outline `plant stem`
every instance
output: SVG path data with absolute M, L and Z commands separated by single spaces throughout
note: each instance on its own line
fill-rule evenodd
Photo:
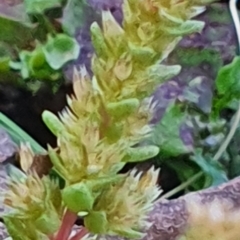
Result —
M 62 223 L 57 235 L 55 239 L 56 240 L 68 240 L 68 238 L 71 233 L 73 225 L 74 225 L 77 218 L 77 214 L 67 209 L 64 215 Z
M 183 190 L 194 182 L 202 176 L 203 176 L 203 172 L 201 171 L 194 175 L 189 179 L 177 187 L 168 192 L 160 197 L 157 201 L 157 202 L 163 199 L 169 198 L 170 197 L 179 192 Z
M 228 146 L 234 135 L 238 127 L 240 120 L 240 102 L 239 105 L 236 115 L 236 116 L 233 123 L 229 133 L 225 140 L 221 145 L 219 149 L 215 155 L 213 159 L 216 160 L 218 160 L 224 152 Z

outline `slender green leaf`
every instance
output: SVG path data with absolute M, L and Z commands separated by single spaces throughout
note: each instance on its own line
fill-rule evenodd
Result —
M 19 145 L 22 142 L 29 142 L 32 148 L 35 153 L 45 153 L 46 151 L 42 146 L 23 130 L 11 120 L 6 116 L 2 113 L 0 113 L 0 127 L 6 130 L 13 140 L 13 141 Z

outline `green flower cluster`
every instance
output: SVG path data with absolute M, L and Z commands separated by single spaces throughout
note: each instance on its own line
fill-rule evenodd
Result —
M 152 126 L 148 123 L 152 117 L 155 106 L 150 95 L 158 85 L 180 72 L 180 66 L 166 66 L 160 64 L 174 48 L 183 36 L 201 30 L 205 24 L 201 22 L 189 19 L 202 12 L 207 1 L 181 0 L 125 0 L 123 5 L 124 19 L 123 26 L 119 25 L 109 11 L 103 11 L 102 16 L 102 30 L 96 22 L 91 25 L 92 40 L 96 53 L 92 60 L 92 68 L 94 75 L 91 80 L 84 66 L 75 71 L 73 81 L 74 95 L 67 98 L 68 106 L 58 117 L 47 111 L 43 112 L 43 120 L 49 128 L 56 136 L 58 145 L 56 149 L 48 148 L 48 153 L 53 165 L 54 170 L 65 180 L 65 187 L 60 191 L 57 186 L 47 176 L 40 179 L 35 172 L 27 171 L 25 176 L 21 182 L 10 180 L 10 187 L 5 196 L 4 204 L 13 210 L 6 216 L 8 228 L 20 232 L 21 228 L 31 228 L 35 235 L 20 239 L 42 239 L 36 232 L 50 236 L 54 236 L 60 225 L 63 213 L 67 209 L 84 217 L 84 224 L 90 233 L 119 235 L 131 238 L 139 238 L 143 236 L 141 230 L 149 226 L 147 215 L 161 191 L 156 184 L 158 177 L 159 171 L 152 168 L 144 174 L 138 173 L 134 170 L 127 174 L 117 174 L 127 162 L 143 161 L 158 154 L 159 150 L 157 146 L 135 146 L 151 134 Z M 28 165 L 31 160 L 30 149 L 26 155 L 22 154 L 22 166 Z M 55 196 L 61 203 L 54 203 Z

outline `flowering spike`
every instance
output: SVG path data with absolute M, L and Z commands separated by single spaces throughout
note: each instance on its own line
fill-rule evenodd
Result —
M 23 232 L 23 236 L 29 236 L 29 239 L 41 239 L 40 235 L 41 236 L 55 233 L 58 229 L 60 225 L 60 220 L 62 212 L 61 198 L 57 201 L 53 201 L 54 196 L 60 196 L 60 190 L 55 182 L 52 182 L 49 177 L 45 176 L 40 179 L 35 172 L 31 172 L 25 177 L 24 181 L 19 182 L 19 180 L 9 179 L 8 182 L 8 186 L 7 190 L 3 194 L 3 204 L 11 211 L 4 214 L 4 218 L 8 219 L 8 226 L 13 229 L 10 231 L 20 231 L 19 233 L 25 229 L 26 232 L 29 227 L 32 231 L 32 232 L 27 233 Z
M 133 238 L 142 237 L 141 228 L 147 226 L 147 213 L 152 210 L 153 205 L 152 204 L 157 198 L 161 192 L 159 188 L 156 185 L 159 173 L 159 169 L 155 171 L 152 167 L 147 173 L 141 174 L 141 173 L 136 175 L 136 170 L 132 171 L 128 174 L 119 182 L 105 189 L 104 194 L 99 195 L 96 202 L 93 207 L 93 209 L 89 215 L 90 217 L 92 212 L 105 212 L 107 221 L 106 234 L 120 234 L 125 237 L 129 237 Z M 89 227 L 90 231 L 92 230 L 90 225 Z
M 124 0 L 123 7 L 124 17 L 122 26 L 115 20 L 110 11 L 102 11 L 102 30 L 95 22 L 91 27 L 92 39 L 96 52 L 92 60 L 93 79 L 91 79 L 84 66 L 80 66 L 80 71 L 74 68 L 73 83 L 73 95 L 67 98 L 68 107 L 57 117 L 48 111 L 44 111 L 42 117 L 46 125 L 57 137 L 57 149 L 48 148 L 48 152 L 54 168 L 64 179 L 66 184 L 61 193 L 58 186 L 47 177 L 40 178 L 35 172 L 28 170 L 32 160 L 32 154 L 28 151 L 21 151 L 22 166 L 27 175 L 12 170 L 14 177 L 9 183 L 10 188 L 4 197 L 4 205 L 11 209 L 8 224 L 15 238 L 16 233 L 26 235 L 26 239 L 44 239 L 46 234 L 51 235 L 57 231 L 63 211 L 62 204 L 76 214 L 84 215 L 85 226 L 94 233 L 122 235 L 129 238 L 142 237 L 142 230 L 150 225 L 146 216 L 153 207 L 153 203 L 158 197 L 161 192 L 156 184 L 160 170 L 149 169 L 145 174 L 137 173 L 136 169 L 127 174 L 122 175 L 118 173 L 127 162 L 143 161 L 158 154 L 159 149 L 154 146 L 134 147 L 151 135 L 152 125 L 148 122 L 152 119 L 156 104 L 148 96 L 154 92 L 157 86 L 180 72 L 180 66 L 166 66 L 160 64 L 171 52 L 184 35 L 201 30 L 203 26 L 201 22 L 189 20 L 204 9 L 200 6 L 211 0 L 175 0 L 171 1 L 141 0 Z M 57 236 L 61 235 L 61 228 Z

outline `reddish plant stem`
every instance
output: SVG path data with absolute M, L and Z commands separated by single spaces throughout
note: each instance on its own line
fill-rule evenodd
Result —
M 81 240 L 88 232 L 86 228 L 82 227 L 70 240 Z
M 67 210 L 64 215 L 61 226 L 55 239 L 56 240 L 68 240 L 68 238 L 71 233 L 73 225 L 74 225 L 77 218 L 77 214 L 72 212 L 71 211 L 67 209 Z

